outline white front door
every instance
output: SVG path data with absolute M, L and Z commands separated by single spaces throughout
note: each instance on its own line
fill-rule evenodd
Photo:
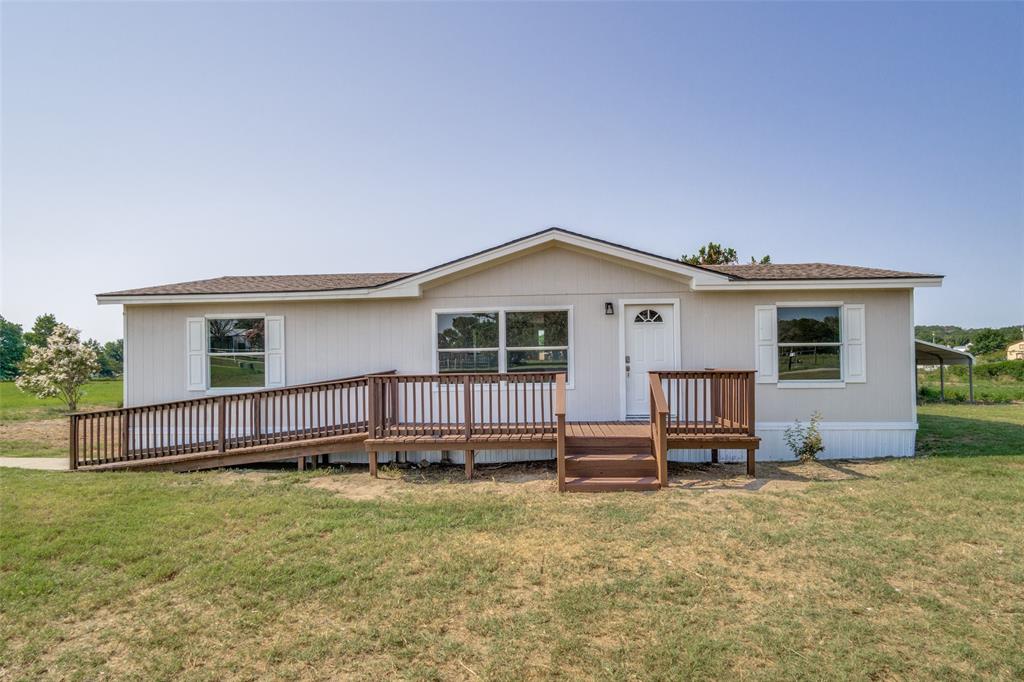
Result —
M 649 413 L 649 394 L 648 371 L 676 369 L 674 356 L 676 325 L 674 318 L 674 307 L 670 304 L 629 304 L 624 307 L 625 343 L 625 389 L 627 417 L 647 417 Z

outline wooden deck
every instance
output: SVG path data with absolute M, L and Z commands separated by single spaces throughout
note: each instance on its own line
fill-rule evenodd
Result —
M 71 468 L 85 470 L 190 470 L 294 459 L 301 469 L 308 457 L 347 451 L 367 451 L 371 474 L 376 476 L 378 453 L 424 450 L 463 450 L 467 477 L 472 477 L 477 450 L 550 449 L 556 452 L 559 491 L 651 490 L 666 486 L 668 449 L 711 449 L 714 462 L 720 448 L 746 449 L 748 474 L 754 476 L 754 453 L 760 442 L 753 431 L 753 372 L 710 370 L 650 374 L 651 416 L 649 421 L 567 421 L 564 373 L 416 375 L 379 374 L 286 388 L 71 415 Z

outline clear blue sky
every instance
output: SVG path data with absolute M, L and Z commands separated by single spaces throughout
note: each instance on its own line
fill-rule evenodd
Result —
M 416 270 L 555 224 L 674 257 L 711 239 L 736 247 L 743 259 L 769 253 L 776 262 L 824 261 L 943 273 L 945 287 L 918 291 L 917 322 L 978 326 L 1020 323 L 1024 316 L 1024 12 L 1022 4 L 326 4 L 198 3 L 6 4 L 2 6 L 2 313 L 23 325 L 47 310 L 103 341 L 121 335 L 120 308 L 94 305 L 95 292 L 229 274 Z

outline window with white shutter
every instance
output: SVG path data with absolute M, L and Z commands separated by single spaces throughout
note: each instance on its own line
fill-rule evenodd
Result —
M 266 316 L 265 321 L 266 338 L 265 342 L 266 354 L 266 386 L 269 388 L 285 386 L 285 344 L 284 316 Z
M 286 386 L 284 316 L 267 316 L 259 314 L 230 316 L 218 315 L 186 319 L 186 387 L 188 391 L 255 389 Z
M 761 305 L 755 307 L 756 354 L 755 358 L 757 383 L 777 383 L 776 328 L 776 305 Z
M 866 354 L 865 331 L 865 304 L 845 304 L 843 308 L 843 337 L 845 357 L 844 378 L 846 382 L 857 383 L 866 383 Z
M 186 323 L 186 391 L 203 391 L 207 388 L 206 375 L 206 331 L 205 318 L 187 318 Z
M 772 305 L 755 306 L 756 361 L 757 382 L 795 387 L 830 386 L 842 387 L 847 383 L 864 383 L 866 377 L 865 304 L 783 302 Z

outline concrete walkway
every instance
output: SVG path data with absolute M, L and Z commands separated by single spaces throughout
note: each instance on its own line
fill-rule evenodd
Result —
M 0 457 L 0 467 L 4 467 L 28 469 L 56 471 L 68 471 L 68 459 L 60 457 Z

